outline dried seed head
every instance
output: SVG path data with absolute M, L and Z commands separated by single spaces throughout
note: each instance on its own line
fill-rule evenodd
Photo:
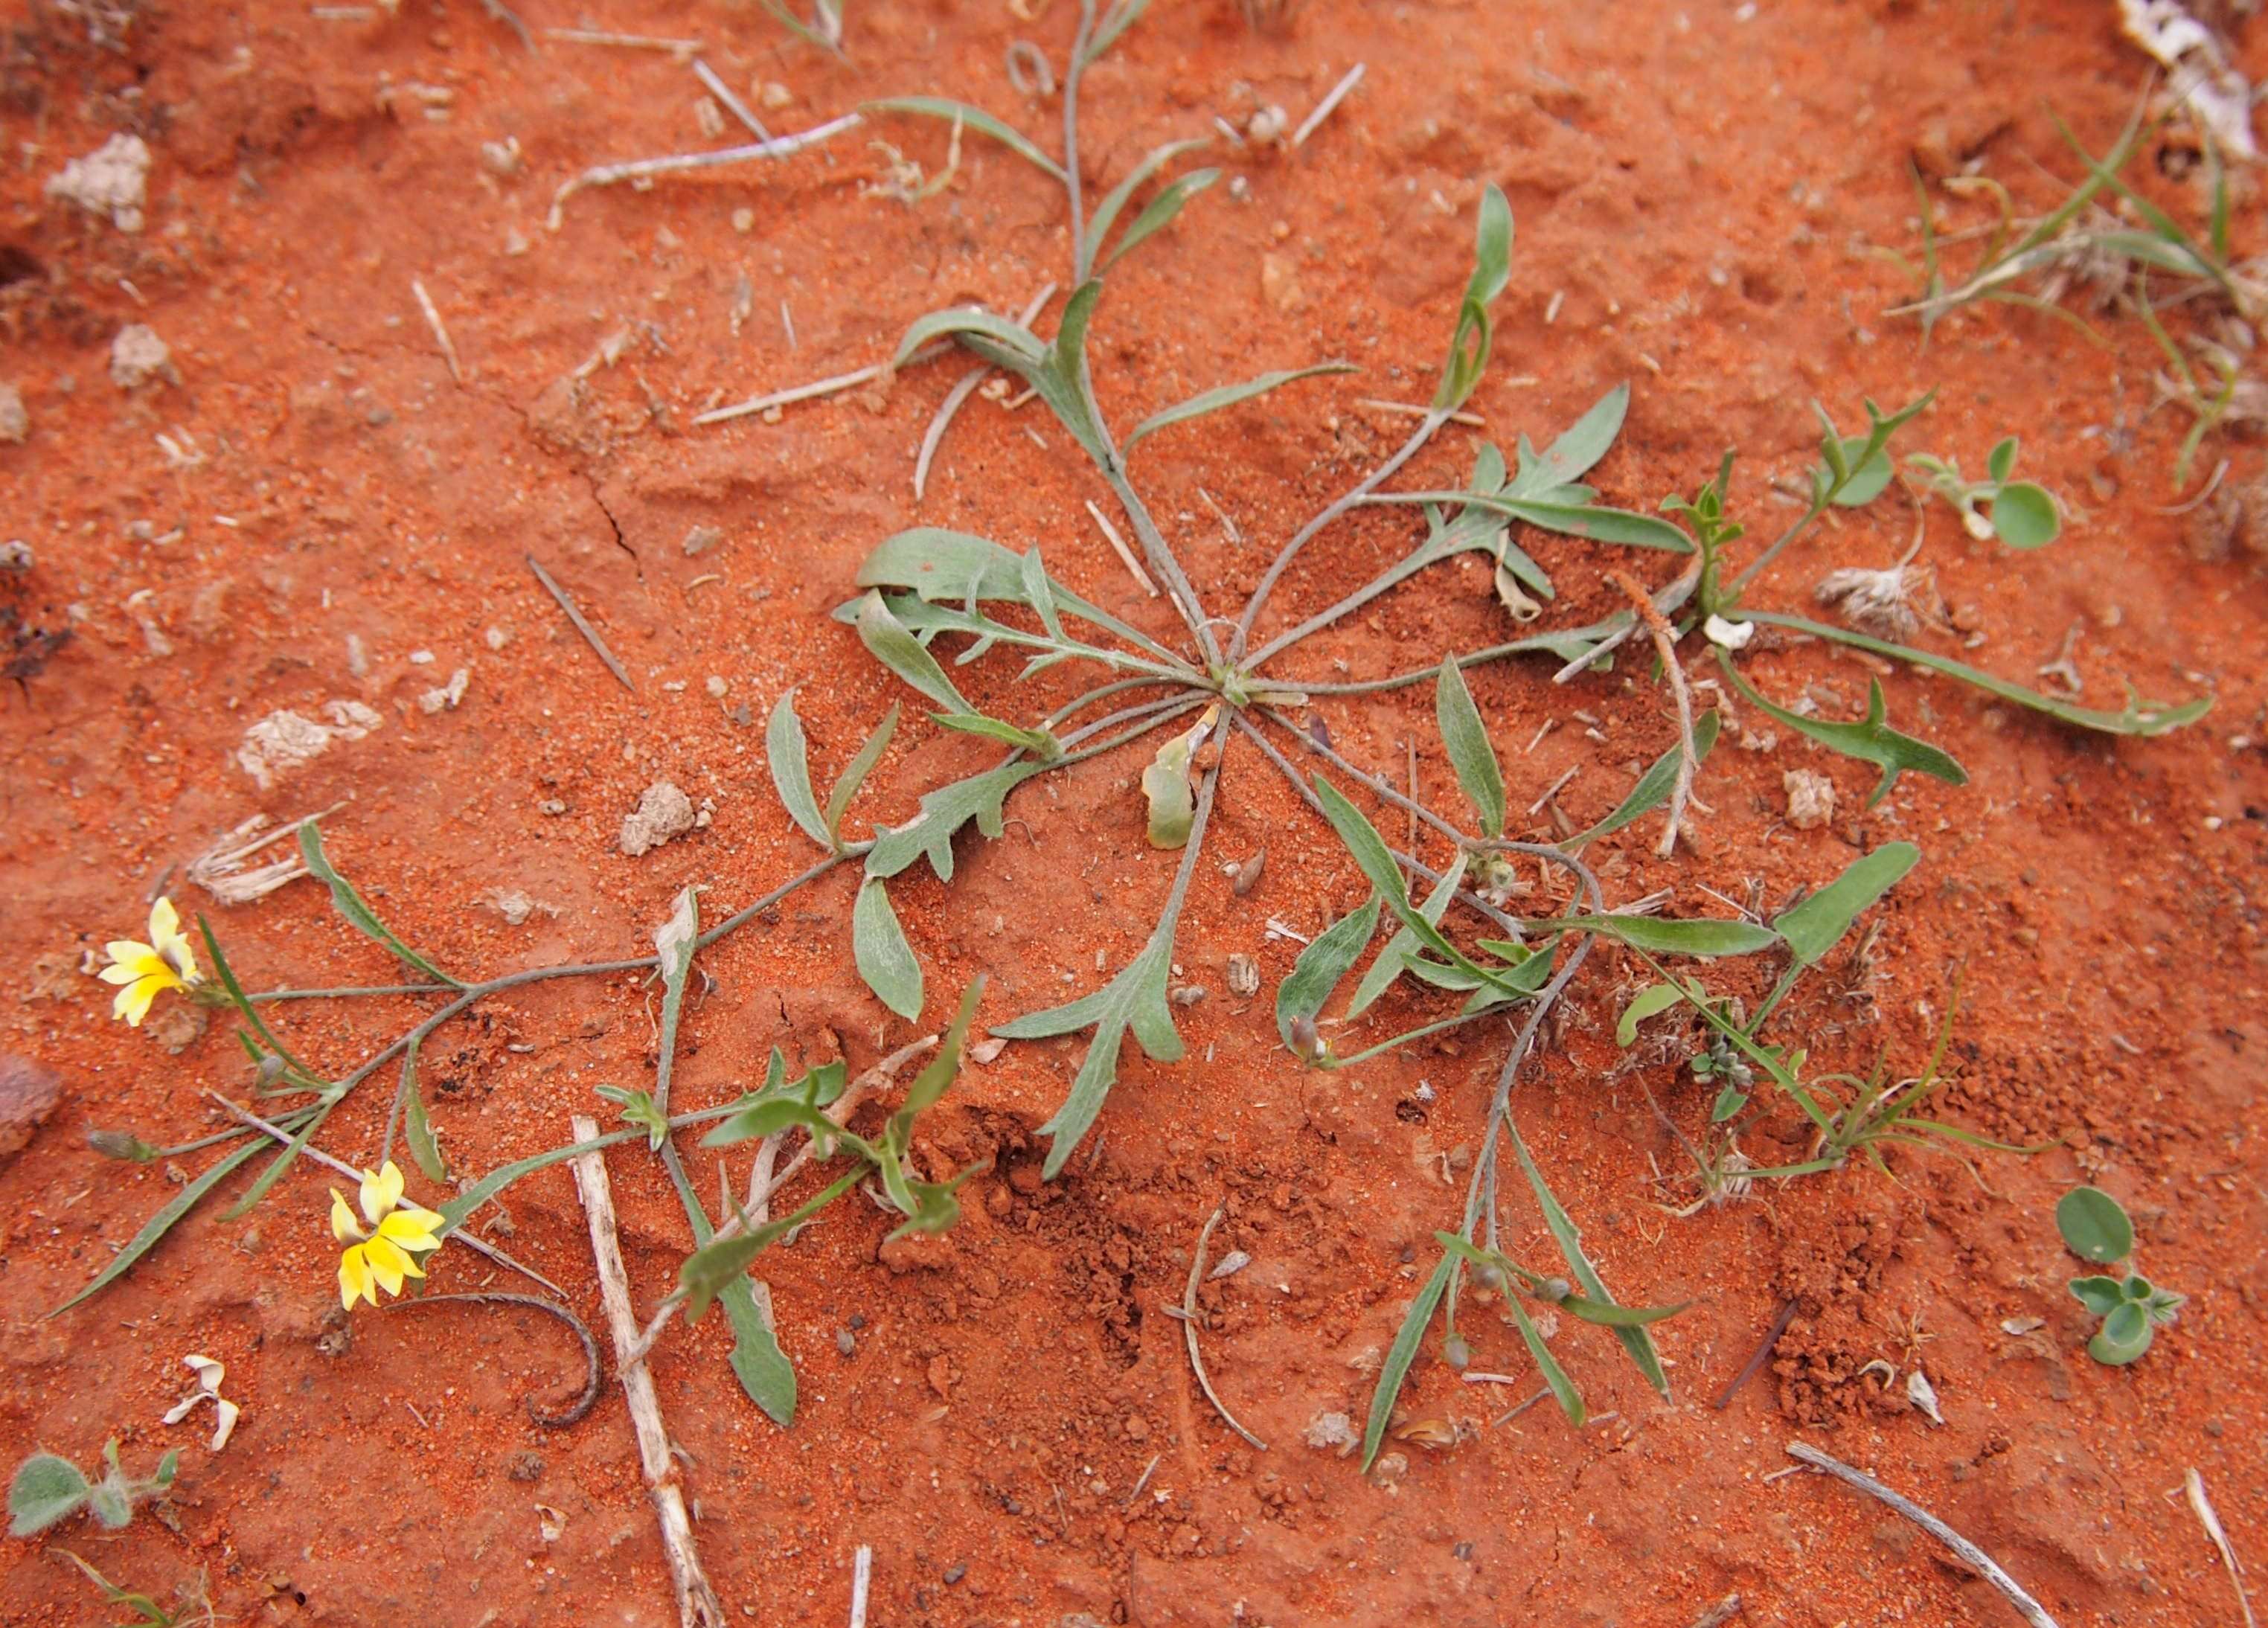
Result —
M 1537 1296 L 1555 1304 L 1564 1302 L 1572 1292 L 1572 1287 L 1568 1280 L 1561 1278 L 1551 1278 L 1544 1280 L 1536 1289 Z
M 1506 1288 L 1506 1278 L 1502 1269 L 1492 1263 L 1487 1263 L 1474 1267 L 1472 1274 L 1476 1283 L 1480 1288 L 1502 1294 Z
M 1903 564 L 1884 570 L 1846 568 L 1830 572 L 1815 586 L 1815 599 L 1835 608 L 1845 624 L 1873 636 L 1899 641 L 1911 638 L 1920 625 L 1923 607 L 1933 612 L 1937 599 L 1932 571 Z
M 1443 1344 L 1443 1359 L 1453 1368 L 1461 1372 L 1468 1367 L 1471 1359 L 1471 1351 L 1469 1344 L 1462 1335 L 1451 1334 Z
M 1321 1038 L 1314 1019 L 1303 1013 L 1292 1020 L 1289 1026 L 1290 1046 L 1295 1054 L 1308 1062 L 1318 1062 L 1329 1055 L 1328 1044 Z
M 131 1133 L 95 1129 L 90 1129 L 86 1133 L 87 1143 L 92 1150 L 107 1158 L 136 1162 L 148 1162 L 156 1157 L 158 1150 Z

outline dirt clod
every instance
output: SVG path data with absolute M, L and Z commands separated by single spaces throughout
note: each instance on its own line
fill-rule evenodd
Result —
M 109 366 L 110 378 L 122 389 L 133 392 L 152 379 L 160 377 L 178 384 L 180 374 L 171 359 L 170 346 L 147 324 L 135 323 L 122 328 L 113 341 Z
M 50 1069 L 15 1054 L 0 1054 L 0 1161 L 5 1161 L 24 1147 L 55 1108 L 60 1094 L 60 1079 Z
M 114 135 L 99 149 L 70 161 L 45 185 L 46 195 L 77 204 L 92 214 L 107 218 L 122 232 L 136 232 L 143 229 L 146 178 L 151 161 L 151 151 L 140 137 L 129 134 Z
M 620 851 L 628 857 L 639 857 L 695 828 L 696 814 L 689 798 L 671 781 L 661 779 L 645 788 L 636 808 L 624 818 L 619 838 Z
M 1836 791 L 1833 783 L 1824 775 L 1810 770 L 1798 769 L 1784 772 L 1783 787 L 1787 801 L 1787 819 L 1799 830 L 1812 830 L 1825 825 L 1833 818 L 1836 804 Z

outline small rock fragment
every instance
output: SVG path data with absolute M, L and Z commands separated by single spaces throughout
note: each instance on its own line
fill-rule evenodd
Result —
M 497 911 L 508 925 L 519 926 L 540 910 L 555 917 L 559 914 L 557 907 L 537 901 L 520 889 L 492 888 L 481 895 L 478 902 Z
M 1782 784 L 1787 798 L 1787 816 L 1790 823 L 1800 830 L 1812 830 L 1825 825 L 1833 817 L 1836 803 L 1835 785 L 1825 776 L 1811 770 L 1797 769 L 1785 771 Z
M 1336 1450 L 1340 1457 L 1346 1457 L 1360 1444 L 1361 1438 L 1349 1416 L 1343 1412 L 1327 1411 L 1317 1414 L 1306 1427 L 1303 1437 L 1307 1446 L 1317 1450 Z
M 1942 1426 L 1947 1423 L 1940 1411 L 1933 1387 L 1922 1370 L 1918 1367 L 1909 1373 L 1905 1385 L 1905 1393 L 1911 1405 L 1921 1411 L 1936 1425 Z
M 1292 262 L 1286 257 L 1271 253 L 1263 255 L 1261 270 L 1261 286 L 1263 298 L 1272 308 L 1286 313 L 1296 312 L 1305 305 L 1304 291 Z
M 506 1471 L 508 1479 L 517 1483 L 533 1483 L 540 1479 L 545 1472 L 546 1463 L 542 1455 L 531 1450 L 524 1450 L 515 1455 L 509 1463 Z
M 0 380 L 0 442 L 20 445 L 28 438 L 29 419 L 18 389 L 11 383 Z
M 724 533 L 718 527 L 696 524 L 690 528 L 685 536 L 682 546 L 684 554 L 688 557 L 697 556 L 713 548 L 724 540 Z
M 117 134 L 92 153 L 71 160 L 45 185 L 46 195 L 75 203 L 95 215 L 106 217 L 121 231 L 133 232 L 142 230 L 147 173 L 152 158 L 147 145 L 137 136 Z
M 0 1161 L 5 1161 L 27 1144 L 32 1136 L 53 1111 L 59 1096 L 60 1080 L 54 1072 L 24 1057 L 0 1053 Z
M 154 377 L 163 377 L 170 382 L 178 382 L 179 375 L 171 360 L 169 347 L 147 324 L 132 324 L 122 328 L 113 342 L 109 374 L 119 387 L 129 391 L 138 388 Z
M 696 814 L 689 798 L 672 782 L 660 779 L 644 790 L 635 810 L 624 819 L 619 839 L 621 852 L 630 857 L 639 857 L 695 828 Z
M 29 545 L 20 540 L 12 540 L 4 544 L 0 544 L 0 572 L 17 574 L 30 572 L 34 564 L 34 555 Z
M 462 701 L 469 682 L 469 669 L 464 667 L 454 669 L 446 685 L 427 689 L 419 697 L 421 711 L 429 715 L 455 709 Z
M 298 768 L 342 740 L 359 740 L 383 724 L 380 714 L 359 701 L 349 699 L 327 702 L 323 710 L 331 721 L 327 725 L 288 710 L 279 710 L 250 726 L 236 755 L 237 762 L 263 791 L 270 787 L 278 774 Z

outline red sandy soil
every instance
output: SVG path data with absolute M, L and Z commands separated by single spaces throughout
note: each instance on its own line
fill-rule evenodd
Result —
M 1120 424 L 1204 387 L 1330 355 L 1363 365 L 1145 445 L 1157 503 L 1215 608 L 1233 606 L 1282 538 L 1402 439 L 1359 396 L 1422 400 L 1468 268 L 1483 182 L 1509 194 L 1520 229 L 1511 290 L 1475 409 L 1540 441 L 1624 379 L 1631 426 L 1596 478 L 1631 508 L 1742 456 L 1734 505 L 1768 535 L 1813 455 L 1820 398 L 1846 423 L 1934 385 L 1936 408 L 1905 435 L 1974 471 L 2001 434 L 2024 437 L 2023 471 L 2066 496 L 2074 522 L 2056 547 L 2020 556 L 1922 516 L 1966 658 L 2028 683 L 2075 629 L 2086 697 L 2218 702 L 2205 723 L 2162 740 L 2084 736 L 1946 682 L 1887 676 L 1893 715 L 1968 767 L 1963 789 L 1911 776 L 1865 810 L 1867 768 L 1786 737 L 1769 752 L 1719 747 L 1696 841 L 1666 863 L 1657 817 L 1595 850 L 1613 895 L 1697 914 L 1830 879 L 1859 849 L 1899 836 L 1924 864 L 1881 910 L 1869 983 L 1842 951 L 1792 1007 L 1784 1032 L 1859 1069 L 1925 1054 L 1955 977 L 1963 990 L 1946 1115 L 1996 1138 L 2056 1145 L 1962 1165 L 1895 1153 L 1895 1180 L 1857 1167 L 1673 1220 L 1657 1205 L 1681 1161 L 1639 1086 L 1691 1125 L 1708 1091 L 1658 1050 L 1624 1058 L 1612 1020 L 1644 969 L 1596 954 L 1521 1088 L 1520 1111 L 1545 1168 L 1626 1299 L 1692 1302 L 1659 1331 L 1677 1396 L 1663 1403 L 1602 1337 L 1557 1342 L 1600 1418 L 1579 1433 L 1545 1405 L 1501 1306 L 1468 1304 L 1476 1366 L 1520 1382 L 1466 1387 L 1436 1339 L 1403 1397 L 1407 1418 L 1477 1426 L 1460 1445 L 1397 1442 L 1373 1474 L 1302 1443 L 1319 1413 L 1364 1414 L 1376 1358 L 1454 1223 L 1490 1085 L 1507 1041 L 1469 1028 L 1415 1053 L 1332 1074 L 1282 1051 L 1267 1003 L 1296 945 L 1360 900 L 1361 880 L 1248 750 L 1227 760 L 1213 852 L 1270 858 L 1248 898 L 1201 866 L 1176 959 L 1212 996 L 1181 1015 L 1189 1057 L 1162 1067 L 1129 1049 L 1105 1115 L 1059 1182 L 1035 1179 L 1082 1037 L 1011 1048 L 958 1086 L 925 1137 L 929 1168 L 996 1160 L 946 1238 L 878 1258 L 887 1221 L 862 1199 L 764 1258 L 804 1410 L 782 1433 L 742 1396 L 719 1317 L 671 1336 L 656 1360 L 707 1565 L 736 1620 L 845 1621 L 852 1551 L 876 1556 L 872 1623 L 1684 1624 L 1736 1589 L 1745 1622 L 1997 1624 L 2014 1619 L 1926 1536 L 1848 1489 L 1808 1475 L 1768 1479 L 1800 1437 L 1874 1470 L 1982 1543 L 2068 1624 L 2236 1621 L 2231 1581 L 2178 1489 L 2204 1476 L 2238 1551 L 2267 1567 L 2260 579 L 2165 512 L 2178 410 L 2150 410 L 2158 357 L 2131 320 L 2107 349 L 2038 315 L 1986 306 L 1935 335 L 1886 314 L 1913 285 L 1878 249 L 1911 247 L 1911 158 L 1932 172 L 1980 158 L 2029 210 L 2060 196 L 2051 103 L 2099 151 L 2144 76 L 2110 6 L 2081 1 L 1335 5 L 1316 0 L 1286 32 L 1251 32 L 1223 0 L 1160 4 L 1086 79 L 1087 176 L 1105 186 L 1152 144 L 1281 103 L 1296 121 L 1357 60 L 1368 74 L 1295 156 L 1216 152 L 1249 195 L 1202 199 L 1122 266 L 1096 327 L 1099 388 Z M 90 1128 L 167 1143 L 218 1123 L 202 1088 L 250 1088 L 230 1024 L 117 1026 L 83 958 L 139 929 L 151 896 L 206 910 L 252 988 L 391 977 L 310 881 L 222 911 L 180 868 L 219 833 L 342 802 L 332 854 L 409 939 L 480 973 L 642 952 L 688 883 L 716 918 L 809 862 L 764 773 L 762 718 L 794 682 L 823 785 L 903 697 L 828 614 L 880 538 L 910 523 L 955 526 L 1021 548 L 1105 605 L 1166 633 L 1085 516 L 1103 492 L 1051 423 L 975 401 L 947 438 L 923 502 L 910 464 L 959 370 L 696 430 L 715 403 L 867 365 L 941 304 L 1018 308 L 1068 259 L 1061 197 L 1035 171 L 971 137 L 943 193 L 911 207 L 872 193 L 888 140 L 935 173 L 948 133 L 913 121 L 789 160 L 584 194 L 545 229 L 553 189 L 584 166 L 713 145 L 687 67 L 659 52 L 548 42 L 533 54 L 469 0 L 335 21 L 302 4 L 158 5 L 136 11 L 120 50 L 50 4 L 17 9 L 5 44 L 0 377 L 21 387 L 28 442 L 0 446 L 0 534 L 37 556 L 0 593 L 29 621 L 75 637 L 4 704 L 7 1049 L 63 1082 L 62 1105 L 0 1174 L 0 1449 L 184 1450 L 171 1526 L 9 1543 L 0 1615 L 13 1624 L 95 1621 L 99 1607 L 48 1541 L 155 1593 L 202 1573 L 225 1623 L 661 1624 L 674 1617 L 620 1391 L 563 1433 L 522 1410 L 578 1377 L 549 1319 L 461 1305 L 372 1313 L 341 1324 L 318 1169 L 248 1216 L 200 1212 L 107 1294 L 45 1319 L 208 1157 L 108 1163 Z M 966 980 L 992 1022 L 1123 966 L 1147 933 L 1171 861 L 1147 851 L 1125 756 L 1027 789 L 947 892 L 923 867 L 894 889 L 929 976 L 932 1028 Z M 957 93 L 1042 132 L 1060 129 L 1009 86 L 1008 43 L 1028 34 L 1060 63 L 1067 4 L 850 6 L 849 65 L 792 41 L 759 10 L 595 0 L 542 25 L 696 38 L 735 88 L 777 83 L 792 100 L 764 110 L 799 129 L 863 97 Z M 627 977 L 551 984 L 489 1001 L 423 1060 L 435 1121 L 456 1167 L 476 1171 L 565 1139 L 595 1087 L 651 1079 L 654 994 Z M 716 987 L 689 1006 L 676 1101 L 726 1100 L 774 1046 L 861 1066 L 917 1032 L 874 1002 L 849 964 L 847 876 L 831 878 L 703 958 Z M 1665 701 L 1625 666 L 1565 689 L 1540 661 L 1472 678 L 1522 807 L 1581 763 L 1561 803 L 1580 821 L 1671 743 Z M 2076 1179 L 2119 1195 L 2157 1279 L 2191 1297 L 2138 1366 L 2086 1357 L 2053 1199 Z M 1507 636 L 1480 561 L 1466 556 L 1304 649 L 1298 670 L 1358 675 Z M 1341 749 L 1454 797 L 1423 689 L 1321 708 Z M 583 1218 L 563 1169 L 512 1190 L 509 1246 L 599 1318 Z M 130 236 L 41 195 L 45 179 L 121 129 L 155 154 L 145 229 Z M 352 698 L 382 726 L 259 790 L 233 759 L 254 719 Z M 1917 510 L 1896 494 L 1822 528 L 1765 601 L 1800 609 L 1832 564 L 1886 564 L 1907 546 Z M 1410 545 L 1407 512 L 1372 512 L 1328 535 L 1287 579 L 1277 616 L 1319 606 Z M 643 1157 L 617 1153 L 624 1243 L 644 1306 L 688 1247 L 682 1216 Z M 1268 1447 L 1238 1441 L 1184 1359 L 1176 1303 L 1199 1227 L 1226 1206 L 1214 1246 L 1252 1264 L 1202 1293 L 1212 1374 Z M 852 820 L 903 821 L 921 790 L 990 760 L 983 742 L 902 730 Z M 279 1009 L 293 1044 L 343 1071 L 424 1009 L 402 999 Z M 1814 644 L 1754 652 L 1750 672 L 1849 716 L 1871 671 Z M 1614 609 L 1610 568 L 1663 563 L 1563 539 L 1535 539 L 1570 624 Z M 621 818 L 657 778 L 713 803 L 713 822 L 642 858 L 615 845 Z M 185 1388 L 184 1352 L 217 1355 L 247 1413 L 232 1445 L 157 1416 Z M 107 375 L 118 328 L 145 321 L 171 344 L 180 382 L 122 394 Z M 530 576 L 542 559 L 589 612 L 636 680 L 611 681 Z M 1842 813 L 1826 829 L 1785 823 L 1793 767 L 1832 777 Z M 388 1091 L 349 1101 L 323 1136 L 374 1159 Z M 1919 1357 L 1943 1427 L 1859 1373 Z M 1712 1407 L 1786 1298 L 1799 1311 L 1767 1371 Z M 1452 429 L 1403 478 L 1461 480 L 1476 432 Z M 1365 1021 L 1381 1037 L 1440 1003 L 1398 992 Z M 2260 474 L 2257 450 L 2209 442 L 2233 489 Z M 433 298 L 463 364 L 439 356 L 410 289 Z M 1257 957 L 1262 998 L 1230 998 L 1227 954 Z M 511 927 L 483 899 L 520 890 L 544 909 Z M 169 470 L 154 437 L 193 435 L 203 461 Z M 997 660 L 961 671 L 1023 716 Z M 470 688 L 454 710 L 417 704 L 459 667 Z M 1523 1197 L 1511 1247 L 1549 1259 Z M 1196 494 L 1202 484 L 1250 541 L 1232 543 Z M 521 166 L 486 167 L 482 144 L 518 141 Z

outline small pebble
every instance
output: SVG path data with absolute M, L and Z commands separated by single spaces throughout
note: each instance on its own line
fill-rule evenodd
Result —
M 855 1335 L 848 1329 L 837 1330 L 835 1338 L 838 1352 L 846 1358 L 855 1354 L 858 1344 Z
M 943 1581 L 948 1585 L 958 1584 L 966 1574 L 968 1569 L 965 1564 L 955 1564 L 946 1570 L 943 1575 Z

